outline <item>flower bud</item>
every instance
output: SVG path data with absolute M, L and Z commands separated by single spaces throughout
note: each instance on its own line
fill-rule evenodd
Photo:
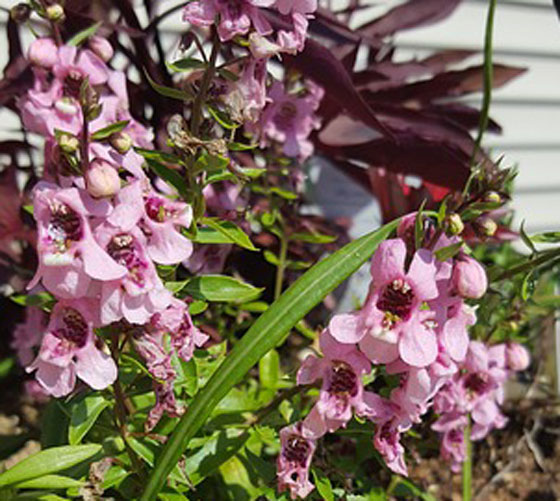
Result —
M 521 371 L 526 370 L 530 363 L 530 355 L 527 349 L 522 345 L 518 343 L 514 342 L 508 342 L 506 346 L 506 364 L 508 369 L 514 371 Z
M 20 3 L 10 9 L 10 15 L 12 20 L 17 23 L 20 24 L 27 22 L 29 20 L 31 13 L 31 7 L 24 3 Z
M 30 45 L 28 52 L 28 59 L 33 65 L 45 68 L 52 68 L 56 63 L 58 59 L 58 50 L 54 41 L 49 38 L 39 38 Z
M 474 223 L 476 230 L 484 236 L 488 237 L 492 237 L 496 233 L 497 229 L 497 225 L 494 220 L 487 216 L 480 216 Z
M 79 148 L 80 144 L 78 138 L 72 134 L 66 133 L 61 133 L 58 137 L 58 144 L 60 148 L 63 152 L 71 154 L 77 152 Z
M 66 97 L 62 97 L 56 101 L 54 107 L 62 114 L 70 116 L 75 115 L 79 112 L 79 108 L 76 105 L 74 100 Z
M 458 235 L 462 233 L 464 229 L 464 224 L 459 214 L 455 213 L 447 215 L 447 223 L 450 234 L 454 235 Z
M 109 61 L 113 56 L 114 52 L 113 48 L 108 40 L 99 36 L 92 36 L 89 41 L 89 48 L 98 56 L 105 62 Z
M 500 194 L 494 191 L 491 191 L 486 194 L 484 198 L 485 202 L 492 203 L 498 203 L 502 202 L 502 198 L 501 198 Z
M 95 158 L 91 163 L 88 170 L 85 175 L 86 185 L 88 191 L 93 197 L 97 198 L 110 197 L 119 192 L 120 188 L 120 179 L 117 170 L 109 163 L 99 158 Z
M 483 296 L 486 291 L 488 285 L 486 273 L 482 265 L 474 259 L 465 255 L 461 255 L 454 266 L 452 277 L 452 282 L 454 290 L 458 295 L 464 298 L 474 299 L 478 299 Z
M 133 145 L 133 141 L 130 135 L 125 132 L 121 131 L 111 135 L 109 142 L 118 153 L 123 154 L 127 153 Z
M 46 12 L 46 18 L 51 21 L 57 23 L 63 21 L 65 17 L 64 8 L 59 4 L 54 4 L 47 7 Z

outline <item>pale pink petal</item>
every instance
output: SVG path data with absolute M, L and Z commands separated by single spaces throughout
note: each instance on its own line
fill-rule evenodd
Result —
M 406 244 L 400 239 L 391 239 L 385 241 L 380 244 L 373 258 L 371 266 L 371 273 L 376 287 L 384 285 L 396 279 L 403 278 L 405 274 Z
M 339 314 L 334 316 L 329 323 L 329 331 L 334 339 L 340 343 L 353 344 L 357 343 L 364 337 L 365 331 L 361 317 L 359 313 L 350 313 L 348 314 Z
M 412 282 L 416 296 L 422 301 L 430 300 L 438 296 L 438 292 L 435 279 L 436 272 L 435 259 L 432 253 L 424 249 L 420 249 L 415 253 L 407 275 L 407 279 Z
M 399 343 L 399 355 L 408 364 L 415 367 L 425 367 L 434 362 L 437 358 L 438 350 L 436 334 L 432 331 L 423 327 L 421 324 L 410 323 L 408 328 L 403 329 Z
M 108 355 L 97 349 L 93 343 L 90 343 L 81 350 L 77 356 L 76 368 L 77 376 L 92 388 L 96 390 L 100 390 L 106 388 L 116 380 L 117 376 L 117 368 L 113 359 Z
M 398 349 L 398 345 L 394 343 L 389 343 L 371 335 L 367 335 L 359 343 L 360 350 L 366 355 L 368 359 L 377 364 L 384 364 L 392 362 L 397 359 L 399 354 Z

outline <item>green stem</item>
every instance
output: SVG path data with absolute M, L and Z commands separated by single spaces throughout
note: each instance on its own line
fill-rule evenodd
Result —
M 214 32 L 214 38 L 212 50 L 208 64 L 208 66 L 203 76 L 199 90 L 194 101 L 191 122 L 191 132 L 194 137 L 198 137 L 203 116 L 202 112 L 206 97 L 216 70 L 216 63 L 220 46 L 220 42 L 218 37 Z
M 493 32 L 494 18 L 497 0 L 490 0 L 486 22 L 484 52 L 484 61 L 483 100 L 479 123 L 479 128 L 475 143 L 475 145 L 471 159 L 471 165 L 473 165 L 480 150 L 483 136 L 487 129 L 489 120 L 489 110 L 492 96 L 493 78 Z
M 280 248 L 279 261 L 276 272 L 275 292 L 274 296 L 275 300 L 279 298 L 282 292 L 283 285 L 284 279 L 284 275 L 286 266 L 288 247 L 288 239 L 284 232 L 280 240 Z
M 471 501 L 472 497 L 472 452 L 471 429 L 471 420 L 469 414 L 468 419 L 468 423 L 464 432 L 464 439 L 466 447 L 466 457 L 462 467 L 462 477 L 463 501 Z

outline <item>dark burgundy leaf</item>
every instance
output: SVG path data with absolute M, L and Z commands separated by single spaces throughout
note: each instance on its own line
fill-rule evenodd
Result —
M 448 104 L 434 105 L 427 105 L 422 109 L 428 114 L 443 117 L 455 122 L 466 129 L 471 130 L 478 130 L 480 119 L 480 111 L 469 106 L 457 103 L 446 103 Z M 502 131 L 500 125 L 490 118 L 488 125 L 488 131 L 500 134 Z
M 409 1 L 392 9 L 385 15 L 360 27 L 359 32 L 366 36 L 381 38 L 394 33 L 397 31 L 423 26 L 434 23 L 450 15 L 461 2 L 461 0 L 409 0 Z

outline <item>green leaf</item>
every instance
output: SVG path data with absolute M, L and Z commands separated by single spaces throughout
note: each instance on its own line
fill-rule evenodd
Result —
M 288 190 L 276 187 L 272 187 L 271 189 L 270 187 L 270 193 L 272 193 L 284 199 L 289 200 L 296 200 L 298 197 L 298 195 Z
M 534 270 L 530 270 L 526 275 L 523 280 L 521 288 L 521 297 L 523 301 L 527 301 L 534 291 L 535 287 Z
M 332 491 L 332 486 L 330 480 L 321 472 L 313 467 L 312 472 L 314 478 L 314 482 L 317 489 L 323 500 L 328 501 L 334 501 L 334 495 Z
M 130 121 L 128 120 L 122 120 L 124 121 L 119 121 L 109 125 L 109 126 L 103 128 L 96 131 L 91 135 L 91 139 L 95 141 L 101 141 L 108 138 L 115 133 L 119 132 L 126 128 Z
M 238 128 L 240 124 L 233 122 L 227 115 L 227 114 L 211 106 L 207 105 L 208 111 L 214 120 L 220 125 L 224 128 L 228 130 L 234 130 Z
M 255 300 L 261 293 L 263 289 L 255 287 L 249 284 L 228 276 L 220 275 L 203 275 L 186 281 L 180 291 L 185 294 L 189 295 L 196 299 L 213 302 L 226 302 L 241 303 Z
M 560 242 L 560 232 L 546 232 L 537 234 L 530 237 L 530 240 L 535 243 L 556 243 Z
M 9 375 L 11 371 L 15 365 L 15 360 L 11 356 L 0 361 L 0 379 L 2 379 Z
M 55 299 L 53 295 L 47 292 L 41 292 L 36 294 L 30 295 L 13 295 L 9 298 L 16 303 L 23 306 L 34 306 L 36 307 L 51 306 L 55 303 Z
M 220 233 L 232 243 L 234 243 L 239 246 L 248 250 L 257 251 L 258 249 L 254 246 L 249 237 L 243 230 L 233 223 L 229 221 L 224 221 L 214 218 L 205 217 L 200 219 L 201 223 L 215 230 Z
M 100 415 L 110 404 L 103 396 L 94 394 L 88 395 L 71 408 L 72 412 L 68 433 L 68 437 L 70 445 L 75 445 L 80 443 L 83 438 L 93 426 Z
M 534 244 L 531 239 L 527 234 L 524 229 L 525 221 L 523 220 L 520 226 L 520 235 L 522 239 L 522 240 L 529 249 L 533 255 L 537 253 L 537 249 L 535 248 Z
M 74 35 L 71 39 L 66 42 L 66 45 L 73 46 L 79 46 L 83 42 L 95 34 L 100 27 L 104 24 L 100 21 L 96 23 Z
M 237 142 L 229 142 L 227 146 L 229 150 L 234 151 L 245 151 L 252 150 L 258 147 L 258 144 L 245 144 Z
M 275 349 L 271 350 L 260 359 L 259 364 L 259 375 L 260 381 L 263 387 L 272 389 L 276 389 L 278 381 L 280 377 L 280 360 L 278 352 Z
M 464 243 L 461 241 L 442 248 L 441 248 L 434 252 L 435 257 L 441 262 L 443 262 L 455 256 L 462 248 Z
M 79 488 L 84 485 L 84 482 L 65 476 L 55 475 L 45 475 L 40 477 L 18 483 L 14 485 L 15 488 L 36 489 L 60 489 Z
M 65 446 L 46 449 L 23 460 L 5 472 L 0 475 L 0 487 L 16 484 L 48 475 L 64 470 L 80 463 L 90 458 L 98 453 L 102 450 L 102 446 L 98 444 L 90 444 L 86 445 Z
M 176 72 L 183 72 L 195 69 L 204 69 L 208 66 L 204 61 L 194 58 L 185 58 L 172 62 L 167 62 L 166 65 L 171 71 Z
M 329 235 L 317 233 L 295 233 L 289 236 L 290 240 L 302 241 L 303 242 L 315 244 L 324 244 L 331 243 L 337 240 L 338 237 L 336 236 Z
M 197 301 L 193 301 L 189 306 L 189 313 L 192 317 L 193 316 L 200 314 L 207 310 L 208 306 L 209 306 L 208 303 L 198 300 Z
M 189 411 L 181 418 L 173 433 L 169 438 L 151 473 L 140 501 L 152 501 L 160 490 L 169 473 L 177 462 L 189 441 L 205 423 L 213 410 L 234 385 L 238 383 L 250 369 L 292 329 L 309 311 L 323 300 L 326 296 L 370 258 L 380 243 L 394 231 L 398 224 L 397 220 L 347 245 L 329 257 L 321 261 L 308 271 L 286 290 L 278 300 L 260 317 L 237 343 L 205 386 L 196 395 L 189 407 Z
M 415 245 L 415 249 L 419 250 L 422 246 L 422 243 L 424 239 L 424 221 L 423 210 L 428 200 L 424 199 L 416 215 L 415 222 L 414 231 Z
M 184 199 L 188 199 L 188 189 L 185 181 L 181 175 L 176 171 L 152 159 L 146 158 L 146 162 L 152 171 L 170 185 L 176 189 L 180 196 Z
M 169 87 L 159 84 L 152 79 L 145 69 L 144 73 L 151 87 L 159 94 L 163 96 L 182 101 L 189 101 L 194 98 L 193 94 L 184 90 Z

